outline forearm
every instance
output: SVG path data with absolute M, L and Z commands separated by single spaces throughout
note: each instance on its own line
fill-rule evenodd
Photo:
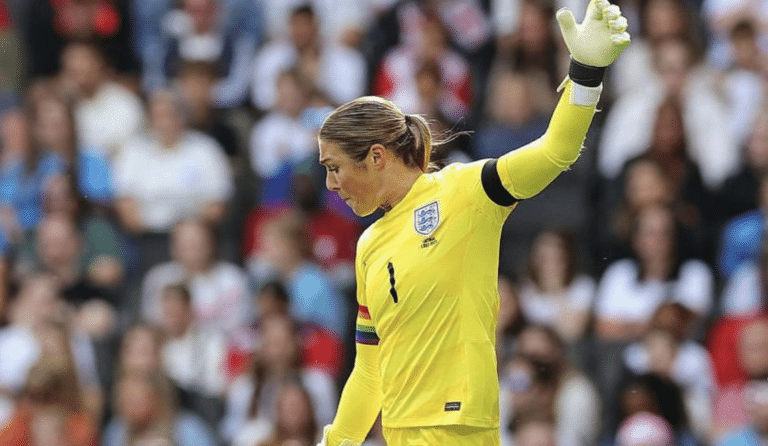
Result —
M 547 130 L 543 136 L 529 144 L 500 157 L 497 168 L 503 185 L 515 198 L 522 199 L 529 198 L 539 193 L 563 171 L 576 161 L 595 112 L 595 103 L 601 87 L 588 87 L 578 86 L 574 90 L 574 83 L 569 80 L 553 114 Z
M 342 392 L 336 415 L 326 434 L 326 446 L 340 446 L 344 440 L 350 440 L 358 444 L 362 443 L 365 439 L 381 409 L 382 401 L 381 381 L 378 369 L 378 346 L 358 345 L 354 368 Z

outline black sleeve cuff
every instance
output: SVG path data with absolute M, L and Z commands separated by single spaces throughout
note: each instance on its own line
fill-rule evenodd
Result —
M 601 84 L 607 67 L 595 67 L 583 64 L 571 58 L 568 76 L 574 82 L 580 85 L 588 87 L 596 87 Z
M 500 206 L 510 206 L 520 201 L 514 197 L 503 187 L 497 168 L 497 159 L 493 159 L 486 162 L 482 169 L 481 176 L 481 180 L 484 191 L 493 202 Z

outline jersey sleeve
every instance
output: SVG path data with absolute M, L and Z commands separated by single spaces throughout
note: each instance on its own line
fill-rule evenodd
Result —
M 539 193 L 563 171 L 575 162 L 580 153 L 583 142 L 595 112 L 595 105 L 580 105 L 584 103 L 597 103 L 595 97 L 599 95 L 602 87 L 587 87 L 576 85 L 569 80 L 554 112 L 544 135 L 531 143 L 500 157 L 497 164 L 497 173 L 505 190 L 515 199 L 523 199 L 532 197 Z
M 379 340 L 370 314 L 367 307 L 366 293 L 360 248 L 359 242 L 356 263 L 356 272 L 358 311 L 356 329 L 356 355 L 353 369 L 345 385 L 341 395 L 336 415 L 332 424 L 326 431 L 326 446 L 336 446 L 348 439 L 359 445 L 364 441 L 381 409 L 382 403 L 382 390 L 379 366 Z M 365 233 L 360 239 L 365 239 Z

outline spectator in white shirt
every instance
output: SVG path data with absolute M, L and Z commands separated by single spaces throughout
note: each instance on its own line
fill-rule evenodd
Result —
M 116 155 L 128 140 L 140 131 L 144 124 L 144 107 L 139 97 L 129 90 L 109 78 L 109 70 L 104 56 L 95 45 L 84 43 L 72 43 L 65 48 L 62 57 L 62 82 L 65 90 L 76 98 L 75 114 L 78 134 L 82 146 L 99 149 L 111 156 Z
M 665 301 L 679 303 L 692 311 L 700 319 L 707 316 L 712 304 L 714 288 L 714 278 L 711 269 L 701 260 L 679 258 L 677 250 L 677 231 L 673 214 L 667 206 L 655 205 L 641 209 L 635 219 L 632 234 L 633 257 L 620 260 L 609 265 L 598 286 L 596 308 L 596 333 L 601 339 L 609 341 L 623 341 L 635 339 L 644 332 L 654 312 Z
M 585 333 L 595 292 L 595 283 L 593 279 L 576 271 L 576 250 L 573 234 L 566 230 L 544 230 L 535 237 L 529 256 L 529 273 L 527 279 L 520 288 L 520 304 L 525 319 L 533 323 L 547 325 L 555 329 L 566 342 L 578 341 Z
M 173 261 L 157 265 L 149 271 L 143 281 L 141 311 L 146 319 L 153 322 L 160 322 L 162 314 L 162 291 L 166 285 L 185 282 L 189 285 L 193 310 L 200 327 L 221 332 L 230 332 L 246 324 L 251 320 L 253 307 L 246 273 L 236 265 L 217 259 L 214 228 L 203 220 L 186 220 L 179 224 L 171 234 L 171 253 Z
M 333 102 L 341 104 L 362 95 L 366 87 L 367 75 L 365 60 L 359 52 L 353 49 L 329 42 L 324 42 L 319 33 L 315 14 L 311 6 L 305 5 L 294 9 L 290 16 L 289 29 L 289 39 L 277 39 L 267 44 L 257 53 L 254 68 L 252 84 L 252 102 L 258 109 L 265 110 L 272 108 L 277 100 L 276 86 L 278 75 L 289 68 L 296 67 L 312 82 L 315 87 Z
M 225 212 L 225 205 L 233 191 L 232 173 L 227 158 L 219 144 L 210 137 L 189 129 L 182 100 L 178 94 L 169 90 L 160 90 L 152 95 L 150 102 L 151 132 L 130 141 L 115 161 L 115 176 L 117 200 L 117 213 L 124 228 L 130 232 L 139 234 L 147 232 L 162 233 L 168 232 L 179 221 L 192 216 L 203 216 L 213 222 L 220 222 Z

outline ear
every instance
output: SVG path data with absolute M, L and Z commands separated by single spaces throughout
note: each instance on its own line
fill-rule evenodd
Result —
M 383 168 L 387 164 L 389 152 L 383 145 L 379 144 L 373 144 L 369 152 L 369 159 L 371 164 L 373 168 L 379 170 Z

